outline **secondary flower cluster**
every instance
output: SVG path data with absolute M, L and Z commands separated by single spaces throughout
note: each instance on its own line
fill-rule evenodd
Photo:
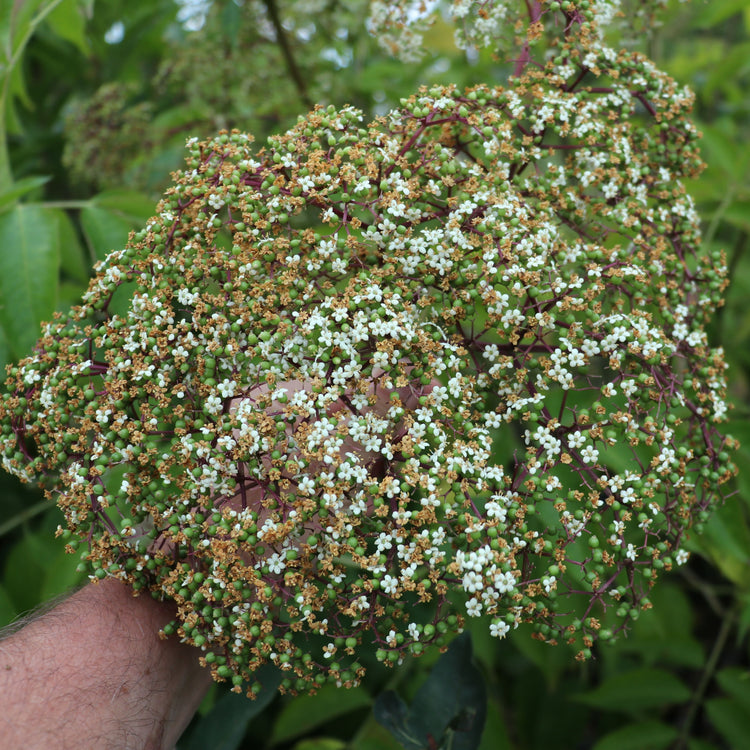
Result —
M 147 227 L 99 266 L 82 305 L 48 326 L 34 353 L 10 371 L 9 392 L 0 403 L 0 451 L 5 467 L 25 479 L 44 480 L 66 516 L 65 539 L 81 550 L 92 577 L 115 577 L 178 605 L 178 618 L 164 629 L 201 648 L 215 676 L 242 685 L 266 661 L 284 669 L 286 690 L 305 691 L 327 681 L 355 685 L 363 674 L 360 651 L 374 644 L 379 659 L 395 663 L 460 629 L 466 617 L 483 616 L 497 638 L 528 622 L 544 641 L 576 643 L 585 659 L 595 638 L 612 639 L 638 614 L 660 569 L 685 562 L 684 535 L 694 521 L 703 521 L 733 469 L 729 454 L 734 442 L 717 431 L 726 412 L 723 353 L 709 348 L 704 327 L 725 288 L 724 258 L 700 256 L 697 218 L 681 181 L 701 168 L 687 116 L 691 96 L 641 56 L 563 43 L 544 67 L 528 66 L 512 87 L 431 88 L 369 125 L 355 108 L 318 109 L 257 152 L 239 131 L 188 144 L 187 163 Z
M 599 40 L 611 29 L 629 32 L 651 28 L 658 23 L 658 13 L 666 4 L 666 0 L 446 0 L 428 3 L 416 0 L 371 0 L 368 26 L 384 50 L 406 62 L 415 62 L 421 59 L 425 52 L 424 36 L 440 10 L 455 26 L 455 42 L 460 49 L 487 48 L 502 54 L 503 59 L 523 63 L 532 47 L 546 48 L 550 40 L 571 32 L 590 34 Z

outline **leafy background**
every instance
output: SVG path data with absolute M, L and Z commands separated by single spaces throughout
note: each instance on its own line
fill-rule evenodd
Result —
M 439 21 L 427 36 L 428 53 L 420 64 L 404 65 L 384 56 L 366 32 L 362 4 L 328 1 L 328 13 L 304 14 L 304 3 L 264 0 L 266 25 L 252 22 L 247 1 L 206 1 L 207 15 L 190 17 L 172 0 L 19 0 L 0 3 L 0 367 L 24 355 L 35 342 L 41 321 L 77 302 L 96 261 L 125 242 L 129 231 L 144 225 L 180 159 L 185 138 L 235 126 L 254 133 L 258 140 L 287 127 L 314 102 L 355 105 L 370 113 L 381 113 L 423 84 L 435 81 L 467 84 L 502 80 L 506 71 L 488 55 L 461 56 L 452 44 L 452 30 Z M 596 750 L 750 748 L 750 473 L 742 472 L 728 501 L 693 539 L 691 563 L 660 581 L 652 594 L 653 609 L 640 617 L 627 640 L 598 648 L 594 660 L 578 665 L 567 648 L 542 646 L 520 630 L 508 641 L 496 642 L 475 622 L 442 657 L 436 652 L 389 670 L 373 661 L 366 684 L 352 691 L 324 688 L 316 696 L 277 697 L 272 671 L 264 679 L 269 686 L 254 703 L 215 685 L 180 743 L 180 750 L 254 748 L 309 750 L 420 748 L 491 749 L 592 748 Z M 746 0 L 669 2 L 661 28 L 631 41 L 696 94 L 695 119 L 702 133 L 706 172 L 690 187 L 704 222 L 706 249 L 723 248 L 729 257 L 731 284 L 710 332 L 712 344 L 725 347 L 734 406 L 728 430 L 744 443 L 738 465 L 750 464 L 750 137 L 750 3 Z M 3 474 L 0 478 L 0 626 L 80 581 L 76 561 L 53 536 L 60 514 L 39 493 Z

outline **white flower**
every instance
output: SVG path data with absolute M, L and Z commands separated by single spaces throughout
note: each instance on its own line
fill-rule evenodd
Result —
M 380 585 L 382 590 L 387 594 L 391 595 L 396 593 L 398 589 L 398 579 L 395 578 L 388 574 L 383 577 Z
M 499 638 L 504 638 L 510 629 L 509 625 L 505 622 L 501 620 L 498 620 L 490 624 L 490 632 L 491 636 Z
M 598 460 L 599 452 L 592 446 L 587 446 L 580 452 L 584 462 L 588 464 L 594 463 Z

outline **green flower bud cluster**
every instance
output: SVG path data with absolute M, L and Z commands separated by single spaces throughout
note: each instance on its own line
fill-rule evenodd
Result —
M 284 671 L 283 690 L 305 692 L 327 682 L 349 686 L 361 681 L 363 648 L 390 665 L 446 641 L 471 617 L 483 617 L 498 639 L 525 622 L 545 641 L 574 643 L 584 659 L 598 636 L 612 641 L 637 617 L 659 572 L 685 562 L 684 537 L 694 522 L 703 522 L 735 469 L 730 458 L 735 441 L 719 432 L 726 410 L 723 352 L 709 348 L 704 327 L 721 300 L 727 273 L 722 255 L 701 255 L 697 217 L 682 182 L 700 171 L 695 131 L 688 120 L 691 96 L 643 57 L 595 45 L 584 35 L 561 42 L 543 67 L 530 66 L 507 87 L 426 88 L 371 124 L 355 108 L 318 108 L 256 152 L 248 135 L 235 131 L 187 144 L 187 162 L 146 227 L 100 265 L 81 305 L 48 325 L 33 354 L 9 371 L 8 391 L 0 402 L 0 455 L 7 470 L 46 485 L 66 517 L 64 536 L 94 578 L 114 577 L 178 606 L 178 617 L 164 629 L 199 647 L 215 678 L 258 691 L 252 674 L 267 661 Z
M 97 90 L 90 99 L 76 102 L 66 120 L 64 163 L 78 183 L 101 188 L 122 187 L 124 183 L 159 194 L 168 183 L 166 167 L 172 153 L 179 155 L 182 142 L 193 132 L 213 132 L 240 126 L 262 135 L 293 125 L 299 110 L 311 106 L 310 102 L 329 101 L 341 85 L 341 68 L 353 46 L 360 50 L 375 46 L 360 22 L 367 9 L 367 0 L 349 0 L 344 6 L 305 0 L 278 4 L 277 19 L 286 36 L 283 41 L 294 49 L 295 66 L 306 73 L 304 81 L 294 80 L 284 56 L 282 40 L 271 19 L 267 4 L 258 0 L 249 0 L 240 7 L 232 0 L 211 2 L 202 29 L 189 31 L 173 25 L 165 35 L 166 53 L 151 80 L 145 79 L 140 94 L 133 85 L 107 83 Z M 163 166 L 163 176 L 153 167 L 154 161 Z M 150 95 L 150 103 L 138 100 Z
M 141 152 L 150 150 L 152 145 L 151 122 L 153 111 L 151 103 L 137 100 L 135 88 L 132 84 L 109 83 L 101 86 L 89 100 L 76 102 L 70 109 L 65 120 L 66 144 L 63 156 L 63 163 L 70 171 L 72 177 L 79 183 L 104 188 L 121 186 L 124 173 L 130 173 L 130 180 L 137 180 L 142 165 L 137 158 Z

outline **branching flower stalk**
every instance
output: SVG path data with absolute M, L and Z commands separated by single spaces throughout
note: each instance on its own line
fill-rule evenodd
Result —
M 200 648 L 215 677 L 258 692 L 257 667 L 271 661 L 284 671 L 283 691 L 307 691 L 327 682 L 350 686 L 362 680 L 361 650 L 375 647 L 378 659 L 394 664 L 432 644 L 442 645 L 472 617 L 483 617 L 499 639 L 526 622 L 543 642 L 576 644 L 579 658 L 589 657 L 595 639 L 615 640 L 644 607 L 659 571 L 684 563 L 687 530 L 705 521 L 733 472 L 732 441 L 718 430 L 727 413 L 723 352 L 710 348 L 704 331 L 726 285 L 724 257 L 701 255 L 698 219 L 682 182 L 702 169 L 688 115 L 693 97 L 642 56 L 605 47 L 589 3 L 533 3 L 540 18 L 526 27 L 530 60 L 508 86 L 424 89 L 369 125 L 354 107 L 317 109 L 256 152 L 248 135 L 235 131 L 188 144 L 187 162 L 146 228 L 101 263 L 81 305 L 48 325 L 33 354 L 11 370 L 0 409 L 0 452 L 8 471 L 46 485 L 66 517 L 63 537 L 95 578 L 115 577 L 178 606 L 178 618 L 165 629 Z M 535 40 L 556 30 L 535 59 Z

